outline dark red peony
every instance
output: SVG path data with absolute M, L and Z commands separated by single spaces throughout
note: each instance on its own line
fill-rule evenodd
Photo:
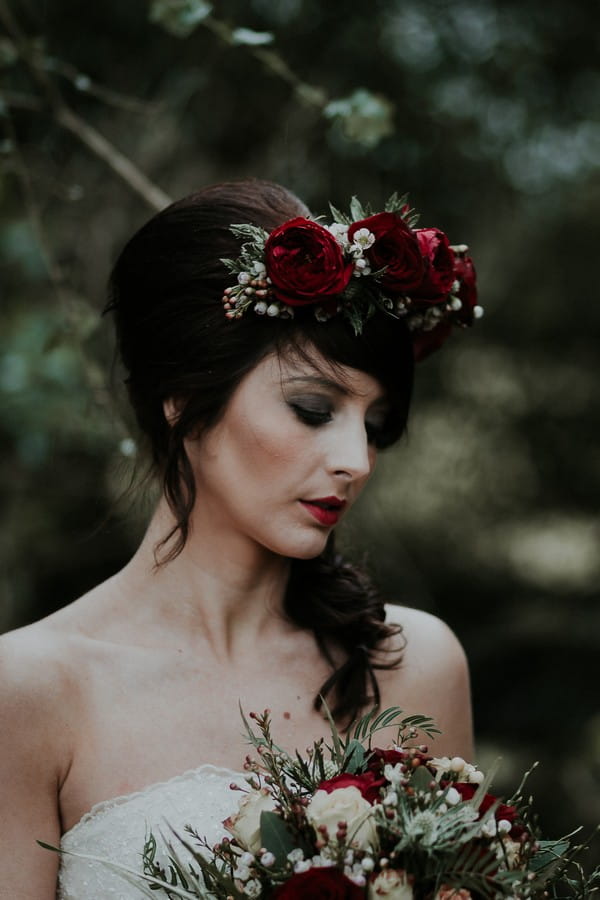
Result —
M 476 271 L 472 259 L 464 253 L 456 253 L 454 263 L 454 277 L 459 283 L 459 288 L 457 294 L 463 305 L 458 315 L 459 320 L 467 324 L 472 324 L 473 320 L 473 310 L 477 303 Z
M 354 223 L 349 227 L 348 238 L 352 242 L 355 232 L 362 228 L 367 228 L 375 237 L 375 242 L 364 252 L 373 271 L 385 268 L 380 282 L 383 289 L 396 294 L 408 294 L 420 286 L 424 273 L 424 264 L 417 237 L 399 214 L 383 212 Z
M 368 771 L 360 775 L 355 775 L 347 773 L 343 773 L 320 783 L 318 789 L 330 793 L 340 788 L 355 787 L 359 790 L 361 794 L 369 803 L 373 804 L 381 799 L 380 789 L 385 783 L 384 777 L 377 777 L 373 771 Z
M 444 232 L 436 228 L 416 229 L 415 232 L 425 264 L 424 276 L 420 286 L 413 293 L 413 297 L 438 302 L 449 295 L 456 276 L 454 271 L 455 255 Z
M 286 882 L 275 890 L 271 896 L 280 900 L 304 900 L 308 898 L 315 900 L 364 900 L 365 890 L 352 882 L 338 870 L 330 867 L 311 868 L 306 872 L 294 875 Z
M 324 302 L 343 292 L 352 277 L 353 262 L 345 262 L 340 244 L 329 231 L 314 221 L 301 217 L 297 217 L 272 230 L 265 244 L 265 264 L 274 296 L 283 303 L 293 306 L 309 305 Z

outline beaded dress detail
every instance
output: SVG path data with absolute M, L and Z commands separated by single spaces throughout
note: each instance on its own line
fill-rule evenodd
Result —
M 221 822 L 236 810 L 240 794 L 230 789 L 231 782 L 246 786 L 244 775 L 231 770 L 206 764 L 166 781 L 152 785 L 140 791 L 96 804 L 76 825 L 63 835 L 60 846 L 62 850 L 102 857 L 142 873 L 142 853 L 146 834 L 152 829 L 160 844 L 159 829 L 167 836 L 171 825 L 180 834 L 187 823 L 191 825 L 213 845 L 226 834 Z M 140 900 L 148 895 L 103 863 L 64 854 L 61 859 L 57 900 Z

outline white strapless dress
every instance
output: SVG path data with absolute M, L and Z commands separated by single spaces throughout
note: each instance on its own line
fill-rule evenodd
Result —
M 232 782 L 246 786 L 244 775 L 228 769 L 206 764 L 166 781 L 152 785 L 141 791 L 98 803 L 61 838 L 61 850 L 101 857 L 129 867 L 142 874 L 142 853 L 146 835 L 152 829 L 160 845 L 159 830 L 169 837 L 169 825 L 181 834 L 185 825 L 189 824 L 212 845 L 226 834 L 221 822 L 237 809 L 240 793 L 229 788 Z M 62 854 L 56 900 L 139 900 L 147 895 L 103 863 Z

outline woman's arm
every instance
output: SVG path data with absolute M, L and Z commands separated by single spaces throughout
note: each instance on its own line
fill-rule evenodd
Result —
M 388 622 L 402 625 L 405 644 L 401 665 L 397 670 L 377 673 L 382 696 L 381 708 L 398 705 L 408 714 L 419 713 L 433 717 L 442 734 L 427 743 L 431 752 L 437 756 L 459 756 L 473 761 L 472 715 L 468 666 L 462 646 L 448 626 L 435 616 L 410 608 L 388 605 L 386 609 Z
M 61 692 L 56 670 L 35 636 L 31 638 L 27 629 L 0 637 L 0 898 L 18 898 L 22 900 L 55 900 L 59 855 L 38 847 L 36 838 L 57 846 L 60 840 L 60 826 L 58 806 L 58 789 L 64 775 L 63 764 L 66 738 L 60 706 Z

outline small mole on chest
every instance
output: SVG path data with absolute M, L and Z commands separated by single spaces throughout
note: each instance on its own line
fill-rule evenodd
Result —
M 283 718 L 287 720 L 289 720 L 291 717 L 291 713 L 288 711 L 284 711 L 283 714 Z

